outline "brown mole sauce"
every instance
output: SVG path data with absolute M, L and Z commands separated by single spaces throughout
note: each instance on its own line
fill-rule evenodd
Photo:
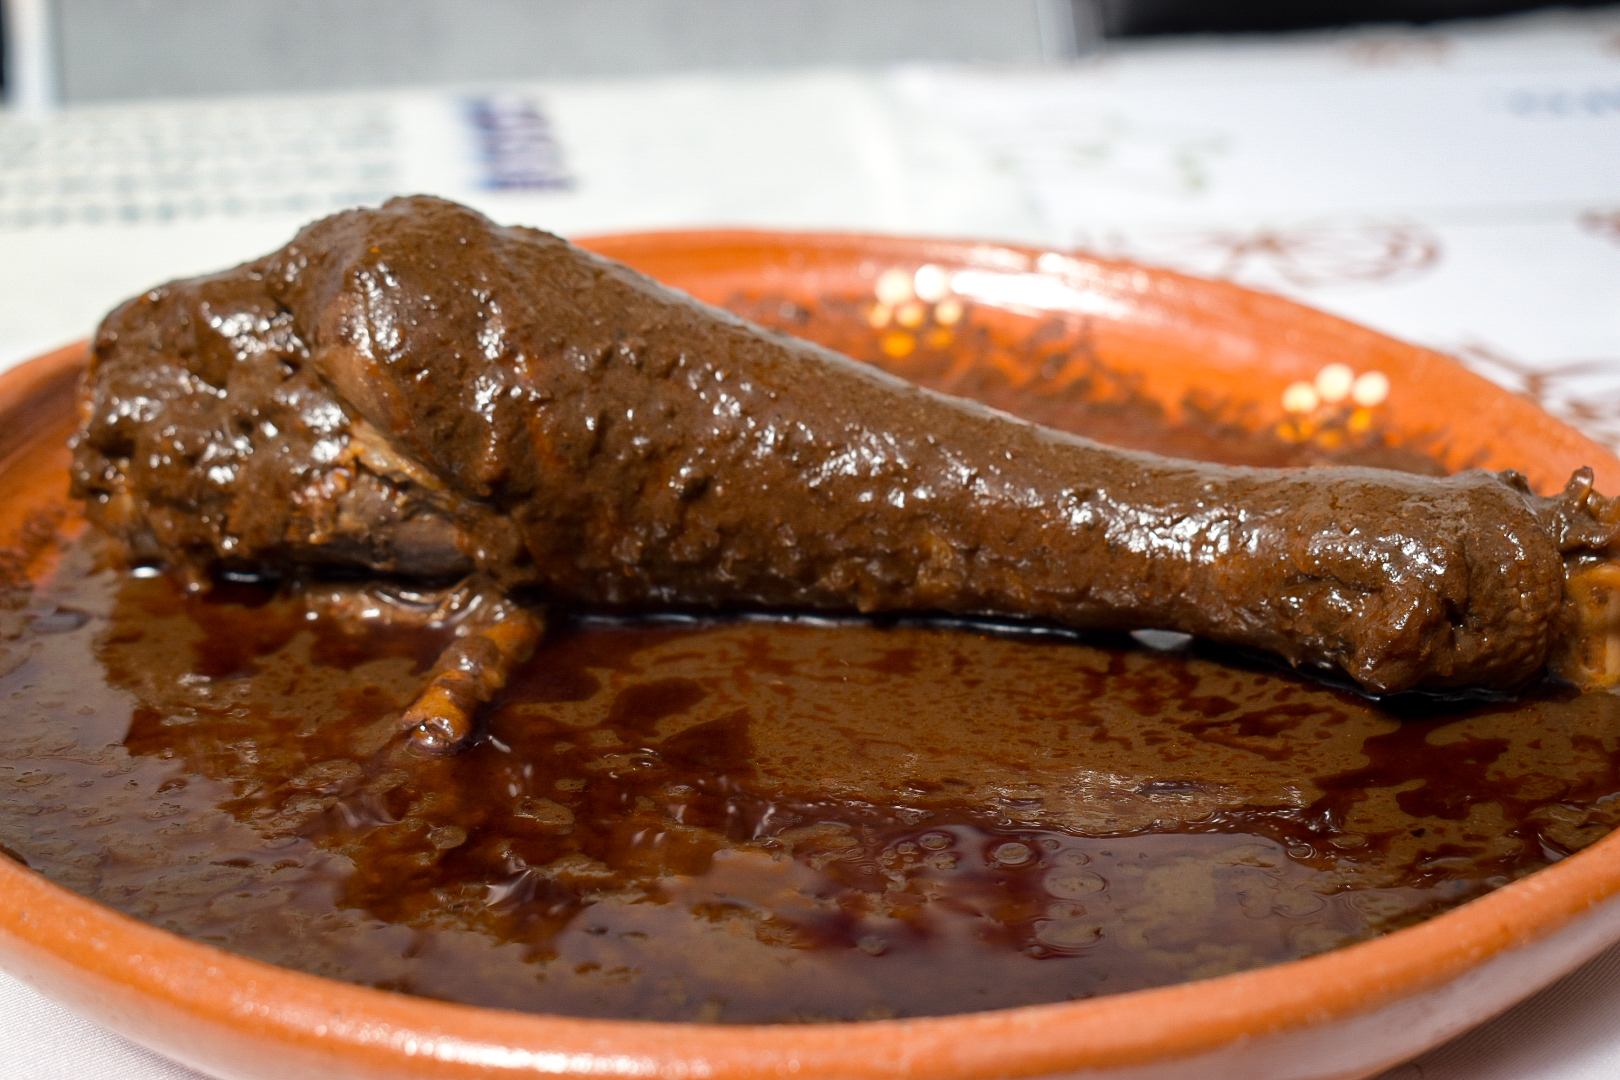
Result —
M 572 621 L 557 627 L 489 715 L 487 736 L 466 754 L 430 760 L 383 748 L 385 731 L 445 639 L 445 629 L 366 631 L 308 611 L 294 591 L 228 584 L 206 598 L 184 596 L 168 579 L 102 570 L 89 541 L 71 546 L 46 585 L 12 592 L 0 679 L 0 841 L 11 855 L 66 886 L 175 932 L 306 971 L 449 1000 L 578 1015 L 768 1022 L 949 1013 L 1145 988 L 1305 956 L 1422 919 L 1530 872 L 1604 835 L 1620 813 L 1620 699 L 1542 688 L 1525 699 L 1403 721 L 1356 696 L 1198 649 L 1159 653 L 1131 642 L 985 627 L 769 620 Z
M 112 570 L 56 499 L 0 545 L 0 843 L 6 853 L 69 888 L 174 932 L 296 969 L 430 997 L 566 1015 L 761 1022 L 942 1014 L 1120 992 L 1241 970 L 1320 952 L 1424 919 L 1551 863 L 1605 835 L 1620 818 L 1620 698 L 1541 686 L 1517 701 L 1444 706 L 1373 701 L 1199 646 L 1158 652 L 1130 639 L 976 625 L 735 619 L 561 619 L 487 716 L 487 735 L 468 752 L 440 760 L 412 756 L 387 734 L 451 631 L 334 619 L 297 588 L 224 583 L 207 597 L 186 596 L 164 575 Z M 32 500 L 65 464 L 57 442 L 0 467 L 0 498 Z

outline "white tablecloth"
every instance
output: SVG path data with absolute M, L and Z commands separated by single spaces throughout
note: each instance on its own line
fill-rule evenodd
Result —
M 226 265 L 280 245 L 303 220 L 348 201 L 423 189 L 474 203 L 495 217 L 574 235 L 628 229 L 740 225 L 978 236 L 1103 251 L 1267 287 L 1451 353 L 1613 445 L 1620 445 L 1620 10 L 1415 31 L 1370 31 L 1282 40 L 1170 42 L 1121 50 L 1073 68 L 981 71 L 938 69 L 671 78 L 367 95 L 113 106 L 71 111 L 50 120 L 0 119 L 0 367 L 88 332 L 111 304 L 161 280 Z M 1579 1080 L 1620 1075 L 1620 950 L 1613 951 L 1490 1024 L 1387 1075 L 1407 1080 Z M 0 1076 L 166 1078 L 192 1075 L 66 1013 L 0 975 Z M 197 132 L 251 132 L 252 138 L 198 148 Z M 493 145 L 491 118 L 523 138 Z

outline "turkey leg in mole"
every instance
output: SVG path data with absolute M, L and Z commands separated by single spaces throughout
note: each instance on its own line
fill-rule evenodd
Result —
M 1342 670 L 1369 692 L 1521 685 L 1548 667 L 1599 683 L 1613 678 L 1607 553 L 1620 534 L 1620 509 L 1594 493 L 1584 471 L 1558 497 L 1536 497 L 1516 474 L 1473 472 L 1437 479 L 1368 468 L 1273 470 L 1219 466 L 1114 449 L 916 387 L 820 347 L 758 328 L 540 231 L 500 227 L 454 203 L 416 196 L 314 222 L 281 250 L 225 273 L 162 286 L 117 308 L 100 327 L 84 389 L 72 476 L 93 520 L 139 559 L 163 560 L 199 585 L 220 568 L 264 573 L 317 565 L 446 582 L 471 576 L 487 600 L 408 718 L 429 745 L 454 746 L 470 732 L 470 712 L 533 647 L 539 618 L 506 595 L 520 587 L 553 604 L 882 613 L 910 611 L 1048 620 L 1074 627 L 1171 629 L 1275 654 L 1296 665 Z

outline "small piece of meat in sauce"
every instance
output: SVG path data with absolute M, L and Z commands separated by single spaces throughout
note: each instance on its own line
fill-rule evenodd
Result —
M 527 586 L 557 604 L 879 613 L 913 611 L 1050 620 L 1075 627 L 1173 629 L 1278 655 L 1296 665 L 1342 670 L 1369 692 L 1523 685 L 1554 661 L 1565 671 L 1606 670 L 1608 550 L 1620 535 L 1620 509 L 1594 493 L 1584 470 L 1559 497 L 1536 497 L 1517 474 L 1474 472 L 1438 479 L 1367 468 L 1271 470 L 1203 464 L 1114 449 L 916 387 L 825 349 L 756 327 L 538 230 L 500 227 L 455 203 L 415 196 L 312 223 L 282 250 L 230 271 L 160 287 L 117 308 L 100 327 L 84 388 L 72 477 L 92 519 L 140 558 L 163 559 L 198 583 L 220 567 L 264 572 L 311 564 L 446 581 L 475 573 L 498 591 Z M 520 633 L 515 648 L 490 647 L 508 660 L 526 653 Z

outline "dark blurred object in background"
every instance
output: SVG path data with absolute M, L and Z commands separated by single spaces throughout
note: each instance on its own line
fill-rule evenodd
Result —
M 0 2 L 0 104 L 6 101 L 5 90 L 7 83 L 7 69 L 12 65 L 10 55 L 8 51 L 8 24 L 10 20 L 10 12 L 4 4 Z
M 1521 0 L 1096 0 L 1098 14 L 1093 21 L 1107 37 L 1202 33 L 1245 33 L 1333 27 L 1382 22 L 1426 23 L 1443 20 L 1491 16 L 1551 7 L 1596 7 L 1612 0 L 1564 0 L 1559 4 Z

